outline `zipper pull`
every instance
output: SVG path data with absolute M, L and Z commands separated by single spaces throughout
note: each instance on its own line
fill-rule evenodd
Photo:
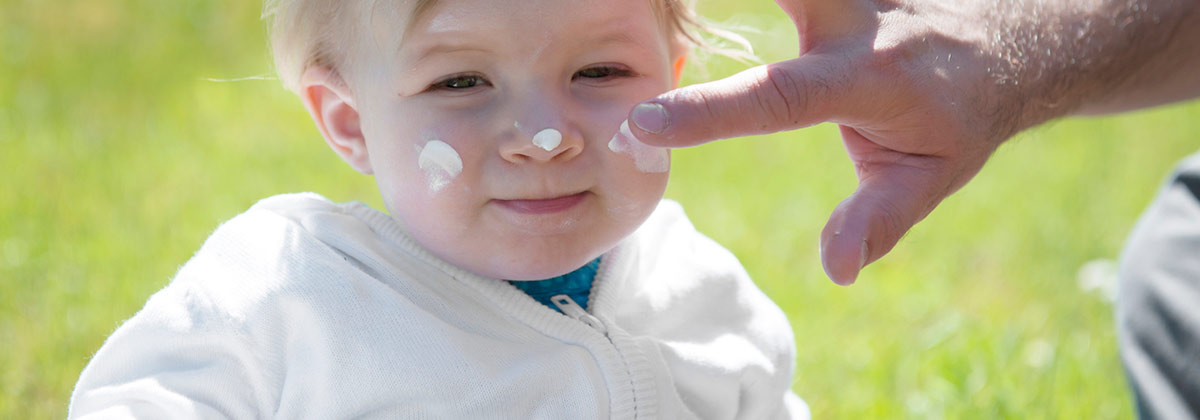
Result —
M 585 310 L 566 294 L 560 294 L 551 297 L 551 302 L 564 314 L 574 319 L 584 323 L 597 330 L 602 334 L 607 336 L 607 329 L 603 323 L 596 317 L 586 312 Z

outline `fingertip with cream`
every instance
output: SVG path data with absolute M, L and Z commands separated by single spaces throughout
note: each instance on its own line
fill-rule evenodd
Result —
M 634 135 L 630 129 L 628 120 L 622 122 L 618 130 L 608 144 L 609 149 L 615 153 L 627 155 L 632 158 L 637 169 L 644 173 L 666 173 L 669 169 L 669 153 L 667 149 L 644 144 Z

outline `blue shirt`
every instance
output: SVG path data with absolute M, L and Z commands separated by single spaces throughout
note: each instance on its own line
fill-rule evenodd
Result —
M 566 294 L 584 309 L 588 308 L 588 300 L 591 288 L 600 263 L 600 257 L 576 270 L 558 277 L 543 280 L 531 281 L 509 281 L 509 283 L 521 290 L 537 301 L 561 313 L 560 309 L 551 302 L 551 297 L 561 294 Z

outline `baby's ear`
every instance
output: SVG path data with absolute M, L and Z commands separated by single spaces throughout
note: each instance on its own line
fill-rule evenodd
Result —
M 300 80 L 300 97 L 325 140 L 332 149 L 357 171 L 366 174 L 373 173 L 370 163 L 365 140 L 360 124 L 359 116 L 351 90 L 341 77 L 328 68 L 321 66 L 314 66 L 306 69 Z
M 682 73 L 686 63 L 687 54 L 686 52 L 678 55 L 675 59 L 673 65 L 672 89 L 678 88 L 681 81 Z

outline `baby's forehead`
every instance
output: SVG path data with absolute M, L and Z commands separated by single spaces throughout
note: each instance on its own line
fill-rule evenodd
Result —
M 352 29 L 372 28 L 387 29 L 393 31 L 404 30 L 423 17 L 428 15 L 440 1 L 437 0 L 363 0 L 370 2 L 363 15 L 358 16 L 362 19 L 343 19 L 342 24 L 352 26 Z
M 508 6 L 489 0 L 363 0 L 370 2 L 365 18 L 366 22 L 361 21 L 357 22 L 343 20 L 343 24 L 356 25 L 364 24 L 367 28 L 385 29 L 393 33 L 406 33 L 414 26 L 432 19 L 441 6 L 452 6 L 447 3 L 455 3 L 453 6 L 464 6 L 479 12 L 493 14 L 498 17 L 505 14 L 514 6 Z M 608 0 L 604 0 L 598 3 L 626 15 L 640 13 L 641 9 L 629 9 Z M 544 18 L 552 18 L 556 13 L 573 13 L 573 8 L 543 8 L 539 14 Z M 641 0 L 650 6 L 651 14 L 658 15 L 656 7 L 662 0 Z
M 631 22 L 657 23 L 656 29 L 639 23 L 631 26 L 642 29 L 655 29 L 655 35 L 642 36 L 647 40 L 665 38 L 670 45 L 672 54 L 685 54 L 688 42 L 697 42 L 685 25 L 695 25 L 692 0 L 264 0 L 264 18 L 270 21 L 269 28 L 273 54 L 280 77 L 290 90 L 299 93 L 300 79 L 305 69 L 314 66 L 322 66 L 337 70 L 340 74 L 350 74 L 365 57 L 393 57 L 413 29 L 443 11 L 456 10 L 470 10 L 486 19 L 474 19 L 474 23 L 537 16 L 533 20 L 525 19 L 522 26 L 486 36 L 489 41 L 507 42 L 510 33 L 520 33 L 567 21 L 565 29 L 550 37 L 560 40 L 573 40 L 594 30 L 596 26 L 582 16 L 617 14 Z
M 654 42 L 670 32 L 654 10 L 655 0 L 607 0 L 600 2 L 581 0 L 371 0 L 372 4 L 366 8 L 365 22 L 360 22 L 357 28 L 345 28 L 359 33 L 343 39 L 359 46 L 366 46 L 368 50 L 393 54 L 414 43 L 447 42 L 443 38 L 447 35 L 482 34 L 489 41 L 515 43 L 533 38 L 539 33 L 542 41 L 562 41 L 581 40 L 602 31 L 620 30 L 630 34 L 637 33 L 647 42 Z M 363 39 L 374 47 L 362 44 Z

